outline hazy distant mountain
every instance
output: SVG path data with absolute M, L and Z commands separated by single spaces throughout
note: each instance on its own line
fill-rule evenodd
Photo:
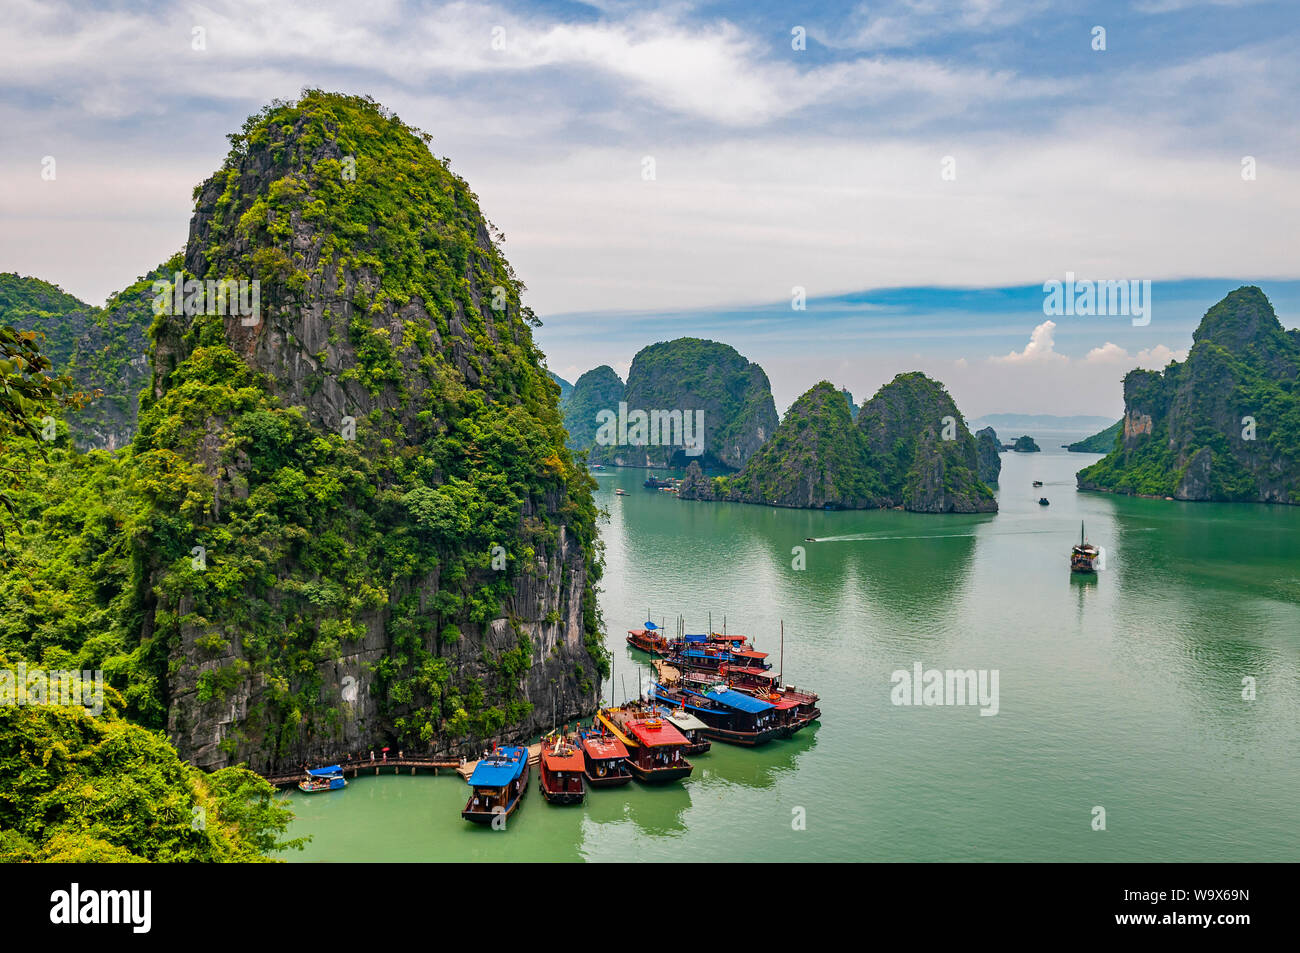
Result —
M 1072 416 L 1060 416 L 1044 414 L 1029 414 L 1000 413 L 981 416 L 968 423 L 972 430 L 990 426 L 998 430 L 1023 431 L 1029 430 L 1072 431 L 1094 433 L 1115 423 L 1113 417 L 1084 415 Z
M 547 372 L 550 377 L 560 388 L 560 405 L 563 406 L 573 392 L 574 385 L 560 377 L 553 372 L 548 370 Z

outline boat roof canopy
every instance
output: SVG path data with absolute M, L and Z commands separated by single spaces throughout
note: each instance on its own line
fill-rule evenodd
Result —
M 566 753 L 558 754 L 547 751 L 543 753 L 548 769 L 554 771 L 567 771 L 582 772 L 585 767 L 585 760 L 581 751 L 575 748 Z
M 628 726 L 628 731 L 642 744 L 648 747 L 683 745 L 688 743 L 686 738 L 668 721 L 662 718 L 657 718 L 631 722 Z
M 674 709 L 666 713 L 668 718 L 681 730 L 699 730 L 707 727 L 707 725 L 684 709 Z
M 527 753 L 525 749 L 517 747 L 505 747 L 499 749 L 489 756 L 479 761 L 469 779 L 468 784 L 478 787 L 504 787 L 520 775 L 527 763 Z
M 588 754 L 594 759 L 599 760 L 614 758 L 626 758 L 628 754 L 626 747 L 619 739 L 611 736 L 588 736 L 583 741 L 583 745 Z
M 772 709 L 772 705 L 746 694 L 729 689 L 715 689 L 707 693 L 707 698 L 748 713 L 758 713 Z
M 341 775 L 343 769 L 338 765 L 331 766 L 314 769 L 309 769 L 307 773 L 314 777 L 328 777 Z
M 659 628 L 656 624 L 651 621 L 647 620 L 644 625 L 645 629 L 652 630 L 656 630 Z

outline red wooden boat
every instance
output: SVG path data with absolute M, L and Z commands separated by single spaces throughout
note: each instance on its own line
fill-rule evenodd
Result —
M 628 763 L 628 750 L 620 740 L 608 732 L 600 729 L 598 721 L 592 730 L 581 732 L 581 745 L 585 762 L 584 771 L 588 784 L 593 787 L 611 787 L 624 785 L 631 781 L 633 776 Z
M 584 780 L 585 762 L 582 750 L 562 735 L 553 735 L 544 740 L 539 765 L 539 788 L 548 803 L 564 805 L 579 804 L 587 797 Z
M 651 621 L 647 621 L 642 629 L 628 630 L 627 642 L 634 647 L 652 654 L 661 655 L 667 651 L 669 641 L 665 636 L 663 630 Z
M 624 743 L 628 751 L 628 765 L 636 778 L 647 783 L 666 783 L 689 776 L 694 767 L 683 754 L 689 742 L 673 725 L 660 715 L 647 713 L 639 704 L 617 708 L 601 709 L 597 715 L 599 722 Z

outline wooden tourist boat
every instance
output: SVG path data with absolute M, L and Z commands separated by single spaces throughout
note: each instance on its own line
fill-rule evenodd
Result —
M 316 793 L 331 790 L 340 790 L 346 787 L 347 782 L 339 765 L 325 767 L 306 771 L 307 777 L 298 783 L 297 788 L 304 793 Z
M 1096 574 L 1096 563 L 1100 554 L 1099 548 L 1087 542 L 1084 533 L 1084 525 L 1081 521 L 1081 533 L 1080 542 L 1072 547 L 1070 563 L 1072 573 Z
M 647 620 L 642 629 L 628 630 L 627 642 L 635 648 L 657 655 L 663 655 L 667 650 L 669 641 L 665 636 L 663 630 L 651 621 Z
M 656 710 L 676 728 L 688 742 L 684 753 L 692 756 L 706 753 L 711 749 L 712 741 L 703 733 L 708 726 L 684 709 L 659 706 Z
M 686 777 L 693 771 L 693 764 L 684 756 L 688 741 L 669 721 L 652 710 L 636 703 L 615 708 L 600 709 L 596 718 L 623 743 L 628 751 L 628 764 L 636 779 L 648 783 L 666 783 Z
M 586 799 L 584 776 L 586 765 L 582 749 L 562 735 L 553 735 L 544 740 L 539 763 L 539 788 L 548 803 L 560 805 L 580 804 Z
M 529 770 L 528 748 L 507 746 L 496 748 L 477 763 L 468 781 L 473 791 L 462 813 L 464 819 L 475 823 L 490 824 L 499 815 L 510 816 L 518 807 L 527 789 Z
M 672 707 L 685 709 L 705 724 L 703 732 L 707 737 L 733 744 L 756 747 L 788 733 L 775 717 L 775 706 L 745 693 L 732 689 L 724 683 L 717 683 L 706 691 L 698 691 L 683 684 L 670 688 L 657 682 L 652 685 L 651 698 Z
M 789 725 L 790 735 L 820 719 L 819 696 L 813 692 L 782 684 L 778 673 L 772 670 L 746 667 L 729 667 L 722 674 L 732 688 L 770 702 L 774 696 L 782 700 L 781 708 L 788 711 L 790 702 L 794 703 L 794 713 L 783 718 Z
M 584 771 L 588 784 L 592 787 L 612 787 L 624 785 L 631 781 L 633 775 L 628 763 L 628 751 L 624 743 L 608 731 L 594 728 L 580 733 L 580 745 L 584 758 Z

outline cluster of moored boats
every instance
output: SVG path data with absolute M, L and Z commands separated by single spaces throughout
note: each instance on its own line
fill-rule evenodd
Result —
M 757 651 L 746 637 L 724 633 L 686 634 L 679 619 L 678 632 L 671 636 L 651 621 L 627 634 L 628 644 L 656 656 L 656 675 L 649 692 L 634 701 L 599 709 L 589 727 L 553 732 L 543 742 L 538 763 L 539 789 L 549 804 L 582 804 L 589 788 L 617 787 L 635 780 L 650 784 L 670 783 L 688 777 L 694 768 L 689 758 L 709 751 L 713 741 L 753 747 L 790 736 L 821 718 L 817 694 L 782 684 L 780 671 L 773 671 L 766 653 Z M 461 816 L 467 820 L 485 824 L 517 810 L 529 785 L 530 767 L 528 748 L 507 746 L 495 749 L 478 762 L 468 780 L 472 790 Z

